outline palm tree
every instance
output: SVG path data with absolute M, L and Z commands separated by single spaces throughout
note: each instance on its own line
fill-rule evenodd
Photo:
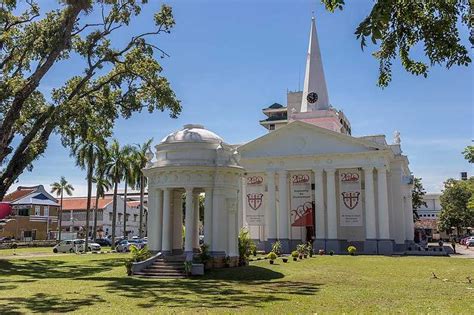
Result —
M 119 183 L 123 179 L 124 175 L 124 171 L 126 163 L 126 157 L 129 153 L 130 147 L 125 145 L 122 149 L 119 143 L 115 138 L 108 149 L 109 155 L 109 160 L 106 166 L 106 173 L 113 183 L 114 190 L 113 195 L 113 203 L 112 226 L 112 249 L 115 249 L 115 231 L 116 227 L 117 205 L 117 192 Z
M 106 178 L 106 168 L 108 161 L 108 153 L 104 147 L 102 154 L 98 156 L 96 169 L 96 173 L 92 181 L 96 186 L 96 193 L 95 204 L 93 229 L 94 233 L 93 236 L 93 240 L 96 241 L 97 233 L 98 207 L 99 199 L 105 197 L 105 192 L 111 189 L 111 184 L 108 178 Z
M 143 226 L 144 194 L 144 190 L 147 184 L 147 180 L 142 171 L 143 168 L 145 168 L 148 161 L 146 156 L 148 151 L 151 150 L 151 146 L 153 139 L 149 139 L 141 145 L 138 144 L 136 145 L 134 162 L 134 172 L 136 179 L 137 186 L 140 190 L 140 203 L 139 226 L 139 237 L 142 238 L 143 236 Z
M 123 233 L 124 237 L 127 237 L 127 190 L 128 186 L 133 188 L 136 183 L 134 173 L 134 166 L 135 148 L 129 146 L 124 157 L 124 168 L 123 172 L 125 189 L 124 187 L 124 198 L 123 202 L 124 207 L 123 226 Z
M 90 221 L 90 215 L 92 192 L 92 183 L 95 165 L 99 156 L 102 155 L 104 145 L 98 140 L 86 140 L 79 142 L 73 146 L 71 155 L 76 157 L 76 164 L 82 169 L 86 169 L 87 175 L 86 174 L 87 184 L 87 204 L 86 208 L 85 247 L 85 251 L 89 250 L 88 249 L 89 233 Z
M 58 231 L 59 231 L 58 240 L 61 241 L 62 219 L 63 197 L 64 191 L 69 196 L 71 196 L 73 191 L 74 191 L 74 187 L 70 184 L 67 181 L 64 176 L 61 176 L 60 181 L 58 182 L 54 182 L 51 186 L 51 193 L 56 193 L 57 196 L 60 197 L 60 209 L 58 212 L 58 226 L 59 224 Z

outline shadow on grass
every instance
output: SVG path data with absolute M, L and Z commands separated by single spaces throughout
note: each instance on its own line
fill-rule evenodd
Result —
M 2 272 L 1 276 L 7 280 L 3 282 L 9 283 L 8 277 L 12 277 L 21 276 L 35 279 L 68 278 L 76 278 L 84 276 L 89 276 L 101 272 L 107 271 L 119 265 L 123 265 L 123 260 L 119 259 L 115 259 L 92 261 L 87 265 L 81 264 L 81 265 L 66 261 L 58 260 L 0 260 L 0 269 Z
M 41 293 L 34 294 L 36 295 L 26 297 L 4 298 L 0 298 L 0 314 L 23 314 L 22 309 L 26 309 L 32 313 L 60 313 L 76 311 L 81 307 L 90 306 L 98 302 L 105 302 L 99 295 L 91 295 L 83 296 L 80 298 L 71 298 L 65 299 L 60 296 Z
M 251 307 L 260 308 L 269 303 L 284 301 L 290 301 L 292 295 L 315 295 L 319 290 L 320 284 L 292 281 L 282 281 L 283 274 L 265 268 L 254 266 L 216 270 L 201 278 L 164 280 L 129 277 L 88 277 L 80 280 L 101 281 L 103 289 L 113 291 L 122 297 L 131 299 L 139 297 L 146 300 L 136 306 L 145 309 L 161 306 L 171 308 L 213 308 L 220 307 L 228 309 L 237 309 L 243 307 Z

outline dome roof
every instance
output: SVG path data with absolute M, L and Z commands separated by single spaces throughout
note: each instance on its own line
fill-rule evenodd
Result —
M 220 144 L 224 140 L 214 133 L 204 128 L 204 126 L 196 124 L 187 124 L 180 130 L 172 133 L 165 137 L 161 142 L 161 144 L 166 144 L 180 142 L 202 142 L 215 143 Z

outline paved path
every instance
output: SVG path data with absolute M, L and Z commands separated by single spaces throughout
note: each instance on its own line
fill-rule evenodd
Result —
M 456 246 L 456 250 L 457 254 L 453 254 L 449 257 L 462 258 L 469 258 L 474 259 L 474 247 L 470 247 L 469 249 L 466 249 L 466 246 L 457 244 Z

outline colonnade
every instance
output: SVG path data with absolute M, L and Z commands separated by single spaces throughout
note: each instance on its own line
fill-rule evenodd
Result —
M 365 229 L 366 239 L 390 240 L 388 187 L 387 182 L 387 169 L 383 166 L 363 166 L 365 185 Z M 321 168 L 312 170 L 313 178 L 315 185 L 315 206 L 316 240 L 338 240 L 338 219 L 336 186 L 338 182 L 336 178 L 336 168 Z M 267 239 L 271 240 L 275 239 L 286 240 L 290 238 L 289 227 L 290 208 L 288 170 L 270 170 L 265 173 L 268 197 L 265 216 L 267 229 L 266 230 Z M 275 177 L 278 173 L 278 188 L 279 210 L 277 214 L 276 206 L 277 194 Z M 374 176 L 376 174 L 376 182 Z

